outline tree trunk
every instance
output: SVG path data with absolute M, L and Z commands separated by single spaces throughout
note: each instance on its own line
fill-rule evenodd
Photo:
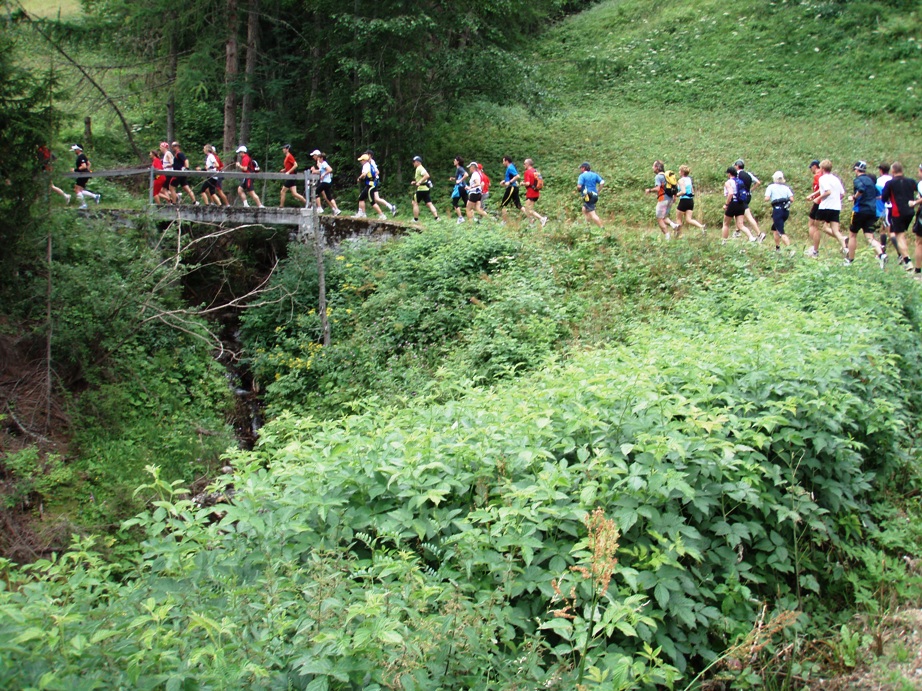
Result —
M 237 146 L 236 116 L 237 104 L 238 49 L 237 38 L 237 0 L 226 0 L 227 27 L 225 75 L 224 133 L 223 152 L 227 155 L 234 151 Z
M 255 73 L 256 69 L 259 43 L 258 39 L 259 17 L 259 0 L 249 0 L 248 7 L 247 38 L 245 72 L 245 83 L 242 101 L 242 106 L 240 130 L 240 139 L 242 144 L 248 144 L 252 126 L 252 116 L 255 97 L 256 83 Z
M 175 12 L 171 14 L 172 22 L 168 25 L 170 33 L 169 38 L 169 46 L 168 71 L 167 77 L 169 88 L 166 107 L 166 140 L 171 143 L 176 140 L 175 125 L 175 86 L 177 77 L 178 65 L 178 46 L 176 37 L 175 22 L 176 17 Z

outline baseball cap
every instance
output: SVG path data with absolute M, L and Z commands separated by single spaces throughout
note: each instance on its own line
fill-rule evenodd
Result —
M 177 141 L 173 141 L 171 145 L 172 147 L 176 147 L 180 146 L 179 142 Z
M 580 165 L 580 169 L 588 170 L 592 170 L 589 162 L 584 162 Z
M 247 147 L 243 145 L 241 145 L 236 149 L 236 153 L 247 153 L 248 151 Z
M 854 164 L 853 169 L 857 170 L 864 173 L 867 169 L 867 162 L 859 160 Z
M 422 158 L 421 157 L 417 155 L 418 156 L 414 156 L 412 160 L 415 162 L 422 162 Z
M 284 149 L 289 150 L 291 147 L 291 145 L 289 144 L 285 144 L 281 147 Z
M 169 148 L 169 143 L 165 141 L 164 141 L 159 144 L 159 148 L 164 150 Z
M 360 162 L 365 162 L 369 160 L 370 158 L 371 157 L 367 154 L 362 154 L 357 160 Z
M 774 173 L 772 177 L 773 181 L 776 182 L 783 183 L 785 180 L 783 172 L 779 170 Z
M 734 163 L 735 166 L 742 168 L 745 164 L 743 159 L 737 159 Z
M 808 167 L 812 167 L 815 166 L 819 167 L 820 163 L 819 159 L 814 159 L 809 163 Z
M 479 164 L 475 161 L 471 161 L 468 166 L 468 168 L 473 167 L 477 168 Z
M 74 151 L 80 150 L 81 152 L 83 149 L 83 147 L 79 144 L 75 144 L 71 146 L 71 150 Z
M 322 153 L 319 149 L 315 149 L 308 155 L 313 156 L 317 156 L 322 155 Z

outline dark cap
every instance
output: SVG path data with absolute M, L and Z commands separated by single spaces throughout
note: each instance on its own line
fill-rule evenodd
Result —
M 809 167 L 817 166 L 818 168 L 820 165 L 820 161 L 816 159 L 813 159 L 809 164 L 808 168 Z
M 291 146 L 291 145 L 286 143 L 281 147 L 286 150 L 290 150 Z
M 862 172 L 866 172 L 867 168 L 867 162 L 859 160 L 854 164 L 853 169 Z
M 414 156 L 412 160 L 415 162 L 422 162 L 422 158 L 421 157 L 417 155 L 418 156 Z

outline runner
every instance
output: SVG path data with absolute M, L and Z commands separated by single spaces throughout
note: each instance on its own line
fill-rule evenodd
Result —
M 824 159 L 820 164 L 821 174 L 817 182 L 818 190 L 810 196 L 816 201 L 818 207 L 815 216 L 816 231 L 814 234 L 812 250 L 807 254 L 812 257 L 817 257 L 821 238 L 821 229 L 828 234 L 835 236 L 841 243 L 843 254 L 848 254 L 848 244 L 839 229 L 842 204 L 842 199 L 845 195 L 844 187 L 840 179 L 832 173 L 832 162 L 828 159 Z
M 217 177 L 216 175 L 203 181 L 199 191 L 204 205 L 221 205 L 220 199 L 217 193 Z M 205 156 L 204 170 L 217 173 L 218 169 L 218 161 L 216 155 L 211 152 L 212 147 L 207 144 L 203 146 L 203 152 Z M 201 171 L 201 168 L 196 169 Z
M 293 196 L 307 206 L 307 199 L 297 192 L 297 180 L 286 180 L 282 182 L 280 202 L 280 207 L 285 207 L 286 192 L 290 189 Z M 297 162 L 291 152 L 291 144 L 285 144 L 282 148 L 284 152 L 283 168 L 279 171 L 288 174 L 294 174 L 298 167 Z
M 655 193 L 657 196 L 657 203 L 655 209 L 655 217 L 660 228 L 667 240 L 671 239 L 671 233 L 669 229 L 676 229 L 679 225 L 669 219 L 670 210 L 673 203 L 676 190 L 667 190 L 667 184 L 664 165 L 662 161 L 656 160 L 653 164 L 653 171 L 655 175 L 653 187 L 644 189 L 646 194 Z
M 738 169 L 732 166 L 726 169 L 727 180 L 724 185 L 724 194 L 725 198 L 723 223 L 722 228 L 722 241 L 726 242 L 730 234 L 730 221 L 734 220 L 737 232 L 746 234 L 750 242 L 755 242 L 756 238 L 744 223 L 745 211 L 745 206 L 740 197 L 745 197 L 745 187 L 738 177 Z
M 242 201 L 244 207 L 250 207 L 246 198 L 248 194 L 256 203 L 259 208 L 264 208 L 255 190 L 252 178 L 243 178 L 238 186 L 237 191 L 238 196 Z M 236 149 L 236 154 L 241 154 L 240 160 L 235 162 L 235 167 L 240 170 L 247 172 L 255 172 L 256 168 L 255 162 L 249 154 L 246 146 L 242 145 Z
M 825 233 L 837 239 L 842 247 L 843 254 L 847 254 L 847 241 L 841 232 L 833 232 L 831 226 L 818 221 L 819 205 L 817 198 L 819 194 L 819 181 L 824 173 L 821 169 L 819 160 L 814 159 L 810 164 L 810 170 L 813 174 L 812 192 L 806 199 L 814 202 L 808 215 L 809 219 L 809 229 L 810 243 L 805 252 L 808 256 L 818 256 L 814 252 L 814 244 L 818 247 L 821 233 Z
M 378 177 L 371 163 L 372 159 L 368 153 L 364 153 L 357 160 L 362 163 L 362 169 L 360 175 L 357 179 L 361 189 L 358 201 L 358 211 L 354 218 L 366 218 L 366 201 L 371 203 L 372 207 L 378 214 L 379 220 L 386 220 L 386 216 L 382 211 L 378 203 L 375 199 L 374 191 Z
M 230 206 L 229 201 L 223 189 L 223 176 L 218 175 L 215 179 L 215 202 L 219 201 L 225 206 Z M 216 148 L 212 145 L 207 145 L 207 153 L 213 155 L 216 163 L 216 170 L 219 172 L 224 170 L 224 166 L 220 157 L 218 156 Z
M 453 163 L 455 167 L 455 175 L 448 179 L 454 185 L 451 197 L 452 206 L 457 216 L 457 224 L 463 223 L 465 219 L 461 209 L 462 205 L 466 206 L 468 199 L 467 187 L 464 181 L 468 178 L 468 174 L 465 169 L 463 159 L 459 156 L 454 158 Z
M 97 205 L 100 203 L 101 195 L 89 191 L 86 187 L 89 178 L 85 177 L 75 179 L 75 195 L 81 202 L 79 209 L 87 209 L 87 198 L 94 199 Z M 90 163 L 83 151 L 82 145 L 74 144 L 70 149 L 77 154 L 74 168 L 74 172 L 78 173 L 83 172 L 87 173 L 92 172 Z
M 881 162 L 878 167 L 879 174 L 876 181 L 877 196 L 876 209 L 876 214 L 881 223 L 880 236 L 880 244 L 886 250 L 887 244 L 890 236 L 889 232 L 890 228 L 890 206 L 889 202 L 885 202 L 880 196 L 884 186 L 892 177 L 890 174 L 890 164 L 886 162 Z
M 486 204 L 490 196 L 490 190 L 491 180 L 485 171 L 483 165 L 478 163 L 478 172 L 480 173 L 481 179 L 482 198 L 480 204 L 486 213 Z
M 776 251 L 780 251 L 780 246 L 783 242 L 786 247 L 790 247 L 790 239 L 785 233 L 785 224 L 789 216 L 789 211 L 794 195 L 792 191 L 787 185 L 782 171 L 777 171 L 772 176 L 773 182 L 765 189 L 765 201 L 771 202 L 772 210 L 772 228 L 776 244 Z
M 324 153 L 317 149 L 310 153 L 315 162 L 315 166 L 310 171 L 320 176 L 320 179 L 315 196 L 315 202 L 318 213 L 323 213 L 324 209 L 321 199 L 325 199 L 333 211 L 333 216 L 338 216 L 341 212 L 333 196 L 332 185 L 333 169 L 327 161 Z
M 875 180 L 867 172 L 867 164 L 863 161 L 859 161 L 854 164 L 853 169 L 856 174 L 853 184 L 854 193 L 848 199 L 854 203 L 850 227 L 850 234 L 848 246 L 848 254 L 845 260 L 845 266 L 851 265 L 854 260 L 857 244 L 857 238 L 859 230 L 863 231 L 865 238 L 874 249 L 881 269 L 885 268 L 887 257 L 885 250 L 875 238 L 874 233 L 877 220 L 876 208 L 877 204 L 877 192 Z
M 435 221 L 441 221 L 435 206 L 431 201 L 430 191 L 432 186 L 431 177 L 422 164 L 422 158 L 416 155 L 413 159 L 413 165 L 415 169 L 415 175 L 414 179 L 411 183 L 415 188 L 412 201 L 414 222 L 419 222 L 419 204 L 422 203 L 426 205 L 433 214 Z
M 164 185 L 166 181 L 166 176 L 155 174 L 153 185 L 153 197 L 154 203 L 172 204 L 172 200 L 169 195 L 164 189 Z M 163 166 L 160 149 L 149 151 L 149 157 L 151 161 L 151 166 L 156 170 L 163 171 Z
M 71 195 L 65 192 L 60 188 L 54 185 L 50 178 L 53 171 L 53 162 L 57 159 L 47 146 L 39 145 L 37 149 L 41 170 L 48 174 L 49 180 L 50 190 L 65 198 L 65 204 L 69 204 L 71 199 Z
M 381 197 L 379 192 L 380 188 L 380 171 L 373 157 L 375 153 L 369 148 L 365 153 L 369 158 L 369 162 L 373 176 L 373 186 L 371 190 L 372 199 L 375 203 L 375 206 L 380 207 L 382 204 L 389 209 L 392 217 L 396 216 L 397 211 L 397 207 Z
M 679 195 L 677 207 L 677 218 L 678 226 L 676 229 L 676 237 L 680 237 L 683 229 L 683 224 L 688 224 L 700 229 L 702 233 L 706 231 L 706 226 L 693 218 L 694 202 L 694 191 L 692 178 L 690 176 L 690 168 L 686 165 L 681 165 L 679 169 L 680 178 L 678 181 L 678 189 Z
M 749 207 L 752 197 L 752 189 L 761 184 L 761 181 L 749 172 L 744 170 L 745 164 L 742 159 L 736 159 L 734 166 L 738 172 L 738 179 L 744 186 L 748 194 L 749 201 L 744 201 L 745 209 L 745 218 L 755 230 L 758 242 L 762 242 L 765 238 L 765 234 L 761 230 Z
M 915 237 L 915 251 L 914 253 L 915 267 L 914 279 L 918 280 L 922 280 L 922 163 L 919 168 L 920 179 L 917 185 L 918 198 L 910 202 L 910 206 L 917 207 L 915 221 L 912 226 Z
M 468 166 L 470 173 L 468 184 L 468 192 L 466 206 L 466 210 L 468 221 L 472 221 L 475 211 L 478 215 L 489 218 L 488 214 L 483 208 L 482 204 L 483 188 L 483 175 L 477 162 L 472 161 Z M 477 221 L 479 224 L 480 220 L 478 217 Z
M 543 186 L 543 179 L 540 173 L 535 167 L 532 159 L 528 158 L 524 160 L 525 169 L 523 180 L 526 190 L 525 194 L 526 198 L 525 205 L 523 212 L 526 216 L 538 220 L 542 228 L 548 223 L 548 217 L 540 215 L 535 208 L 536 204 L 540 197 L 540 191 Z
M 505 155 L 502 160 L 505 169 L 504 178 L 500 184 L 505 188 L 501 204 L 501 213 L 504 223 L 507 218 L 506 207 L 512 205 L 521 210 L 522 206 L 518 188 L 520 176 L 511 158 Z
M 886 182 L 881 192 L 881 196 L 885 203 L 890 203 L 890 231 L 898 248 L 899 256 L 899 265 L 909 271 L 912 267 L 908 254 L 908 246 L 905 233 L 910 227 L 912 220 L 912 207 L 918 205 L 914 200 L 917 190 L 917 185 L 915 180 L 905 177 L 902 164 L 898 162 L 892 162 L 890 169 L 892 179 Z M 922 263 L 917 258 L 917 270 L 922 267 Z
M 159 146 L 161 153 L 161 158 L 163 170 L 168 171 L 173 169 L 173 155 L 168 142 L 161 142 Z M 162 192 L 162 196 L 166 196 L 171 204 L 173 203 L 172 195 L 170 192 L 170 184 L 172 176 L 168 175 L 165 175 L 164 183 Z
M 181 203 L 176 189 L 181 188 L 188 194 L 190 199 L 195 205 L 199 205 L 194 192 L 188 183 L 188 179 L 183 177 L 173 176 L 170 180 L 170 193 L 174 203 Z M 188 169 L 188 158 L 182 150 L 178 142 L 174 141 L 171 145 L 173 156 L 173 163 L 172 170 L 176 171 L 180 171 Z
M 584 216 L 587 221 L 596 224 L 600 229 L 604 229 L 603 224 L 596 211 L 599 193 L 606 182 L 595 172 L 591 170 L 591 165 L 587 162 L 580 164 L 580 174 L 578 178 L 576 191 L 582 197 L 582 208 Z

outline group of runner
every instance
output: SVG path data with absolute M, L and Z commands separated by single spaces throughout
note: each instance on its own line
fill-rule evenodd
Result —
M 853 264 L 860 232 L 874 250 L 881 268 L 886 266 L 888 241 L 896 250 L 900 266 L 913 272 L 922 281 L 922 182 L 906 177 L 901 163 L 880 163 L 876 179 L 868 173 L 868 163 L 859 160 L 854 165 L 853 193 L 846 199 L 853 204 L 848 236 L 841 232 L 840 223 L 846 191 L 841 179 L 833 173 L 832 161 L 814 159 L 808 165 L 813 176 L 812 191 L 805 199 L 813 204 L 808 215 L 810 244 L 806 251 L 807 256 L 818 257 L 821 240 L 824 234 L 834 237 L 840 245 L 846 266 Z M 644 191 L 658 195 L 655 214 L 658 225 L 668 240 L 674 231 L 678 236 L 686 224 L 705 230 L 705 226 L 693 220 L 694 190 L 688 166 L 680 166 L 678 178 L 658 160 L 653 163 L 654 185 Z M 730 237 L 731 225 L 735 226 L 734 237 L 747 236 L 750 242 L 762 242 L 766 237 L 749 208 L 754 189 L 762 182 L 745 169 L 745 161 L 739 159 L 727 169 L 723 192 L 724 196 L 722 234 L 724 242 Z M 785 228 L 795 196 L 781 171 L 776 171 L 765 191 L 765 201 L 771 204 L 773 234 L 777 250 L 791 245 Z M 911 229 L 915 237 L 914 261 L 910 259 L 906 233 Z M 677 222 L 670 219 L 670 210 L 677 198 Z M 874 236 L 879 225 L 880 240 Z M 922 179 L 922 164 L 918 168 Z
M 847 192 L 841 180 L 834 174 L 831 160 L 813 160 L 808 165 L 813 176 L 811 193 L 805 199 L 813 204 L 808 216 L 810 244 L 805 254 L 816 258 L 824 233 L 839 242 L 846 266 L 854 261 L 860 232 L 875 252 L 881 268 L 886 266 L 888 241 L 896 249 L 899 264 L 922 277 L 922 182 L 906 177 L 901 163 L 880 163 L 877 178 L 870 176 L 866 161 L 854 163 L 853 193 L 846 198 L 853 206 L 847 237 L 841 230 L 841 215 Z M 166 204 L 181 204 L 183 191 L 194 204 L 230 205 L 222 186 L 224 166 L 212 145 L 203 146 L 204 164 L 196 169 L 215 173 L 202 182 L 197 197 L 187 177 L 169 173 L 189 169 L 190 164 L 178 141 L 148 152 L 154 169 L 164 173 L 154 178 L 153 201 Z M 706 231 L 706 226 L 693 218 L 695 192 L 690 168 L 683 164 L 675 175 L 659 160 L 653 162 L 654 184 L 644 192 L 656 195 L 655 219 L 666 239 L 680 235 L 687 225 Z M 740 158 L 725 171 L 722 238 L 746 236 L 750 242 L 763 242 L 766 237 L 749 207 L 754 191 L 761 183 Z M 524 170 L 520 174 L 512 158 L 504 155 L 500 211 L 503 222 L 511 206 L 521 211 L 526 218 L 544 226 L 549 220 L 536 209 L 545 181 L 530 157 L 523 160 Z M 453 160 L 451 204 L 458 224 L 490 217 L 484 206 L 491 182 L 481 164 L 458 157 Z M 369 205 L 380 219 L 386 219 L 385 208 L 395 217 L 398 207 L 380 196 L 381 172 L 370 149 L 357 158 L 362 167 L 356 181 L 360 189 L 356 218 L 366 218 Z M 770 205 L 776 251 L 791 244 L 785 228 L 795 196 L 780 170 L 774 173 L 763 197 Z M 603 227 L 595 208 L 605 181 L 586 161 L 580 165 L 576 189 L 587 222 Z M 333 170 L 324 153 L 316 149 L 309 154 L 315 163 L 309 170 L 320 177 L 314 200 L 319 214 L 328 206 L 334 216 L 341 214 L 333 193 Z M 421 207 L 427 208 L 437 222 L 441 218 L 431 199 L 432 179 L 420 156 L 413 156 L 414 173 L 412 203 L 414 221 L 418 221 Z M 245 172 L 259 172 L 259 167 L 245 146 L 238 146 L 233 168 Z M 237 196 L 246 207 L 251 199 L 259 208 L 263 206 L 250 178 L 242 178 L 237 188 Z M 87 189 L 88 178 L 76 178 L 75 195 L 85 209 L 89 200 L 100 202 L 100 195 Z M 282 181 L 280 205 L 285 206 L 287 193 L 306 206 L 309 201 L 297 191 L 297 178 Z M 284 144 L 281 173 L 294 175 L 299 167 L 289 144 Z M 90 164 L 79 143 L 70 148 L 76 153 L 75 172 L 90 172 Z M 46 147 L 39 147 L 45 170 L 50 170 L 52 157 Z M 915 234 L 914 261 L 910 260 L 907 231 Z M 52 185 L 51 189 L 70 202 L 70 195 Z M 675 222 L 669 217 L 674 204 L 677 210 Z M 519 188 L 524 186 L 524 205 Z M 880 226 L 879 241 L 874 235 Z

